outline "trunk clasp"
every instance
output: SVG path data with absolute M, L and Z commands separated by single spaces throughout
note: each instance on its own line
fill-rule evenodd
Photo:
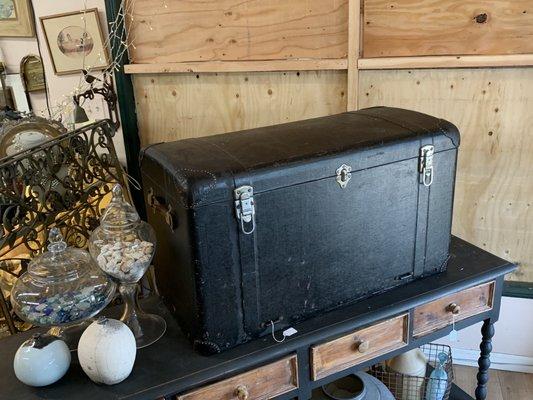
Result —
M 429 187 L 433 183 L 434 175 L 433 165 L 434 147 L 433 145 L 428 145 L 421 147 L 420 152 L 419 167 L 419 171 L 421 175 L 421 180 L 425 187 Z
M 252 234 L 255 230 L 255 204 L 253 196 L 253 187 L 249 186 L 242 186 L 234 190 L 235 207 L 237 219 L 239 220 L 242 232 L 246 235 Z

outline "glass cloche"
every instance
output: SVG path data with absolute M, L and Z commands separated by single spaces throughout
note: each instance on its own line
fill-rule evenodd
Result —
M 115 285 L 96 265 L 87 251 L 67 246 L 58 228 L 50 229 L 48 251 L 32 260 L 29 265 L 27 271 L 16 281 L 11 294 L 11 303 L 16 314 L 24 320 L 38 326 L 63 326 L 80 322 L 89 319 L 101 311 L 112 299 L 116 289 Z
M 135 336 L 138 348 L 144 347 L 153 343 L 163 335 L 166 329 L 166 323 L 160 316 L 144 313 L 140 308 L 137 302 L 137 295 L 138 283 L 150 266 L 155 252 L 156 239 L 154 230 L 149 224 L 141 220 L 135 208 L 124 200 L 122 188 L 118 183 L 112 190 L 112 198 L 101 218 L 99 227 L 94 230 L 89 239 L 89 249 L 90 253 L 101 269 L 118 282 L 118 288 L 124 301 L 124 311 L 120 320 L 129 326 Z

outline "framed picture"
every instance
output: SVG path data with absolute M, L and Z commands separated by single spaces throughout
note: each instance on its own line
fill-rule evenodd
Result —
M 16 106 L 12 88 L 7 86 L 4 90 L 0 89 L 0 107 L 4 108 L 5 106 L 9 107 L 13 110 L 17 110 Z
M 33 13 L 30 0 L 0 0 L 0 37 L 35 37 L 34 20 Z
M 5 76 L 5 83 L 7 87 L 11 88 L 11 92 L 13 97 L 14 107 L 15 110 L 23 112 L 29 112 L 31 111 L 26 94 L 23 82 L 19 74 L 9 74 Z
M 20 65 L 20 74 L 25 87 L 27 92 L 31 92 L 38 91 L 46 89 L 46 85 L 43 65 L 40 57 L 35 55 L 28 55 L 23 58 Z
M 40 17 L 43 30 L 51 57 L 54 70 L 57 75 L 76 73 L 83 69 L 92 70 L 104 69 L 110 64 L 97 8 L 69 13 Z

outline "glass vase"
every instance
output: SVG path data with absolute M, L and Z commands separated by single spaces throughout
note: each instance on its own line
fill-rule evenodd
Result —
M 138 348 L 146 347 L 159 339 L 164 333 L 166 329 L 166 322 L 160 316 L 143 312 L 139 306 L 137 299 L 138 284 L 150 265 L 155 252 L 156 242 L 154 230 L 149 224 L 141 220 L 134 207 L 124 200 L 122 189 L 120 185 L 115 185 L 112 191 L 112 198 L 101 219 L 99 227 L 93 231 L 89 240 L 89 251 L 101 269 L 118 283 L 118 289 L 124 302 L 124 310 L 120 320 L 129 326 L 135 336 Z

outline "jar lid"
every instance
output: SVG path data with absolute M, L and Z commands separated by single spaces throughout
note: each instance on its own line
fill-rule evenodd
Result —
M 90 270 L 92 265 L 92 260 L 88 252 L 84 250 L 76 248 L 68 247 L 59 229 L 55 227 L 50 230 L 49 237 L 49 244 L 47 248 L 48 251 L 39 256 L 35 257 L 28 266 L 28 274 L 37 280 L 44 282 L 55 282 L 68 281 L 79 278 Z
M 104 229 L 112 230 L 132 228 L 138 224 L 140 220 L 139 215 L 134 207 L 125 201 L 121 184 L 116 184 L 112 190 L 112 198 L 108 206 L 101 217 L 101 224 Z

